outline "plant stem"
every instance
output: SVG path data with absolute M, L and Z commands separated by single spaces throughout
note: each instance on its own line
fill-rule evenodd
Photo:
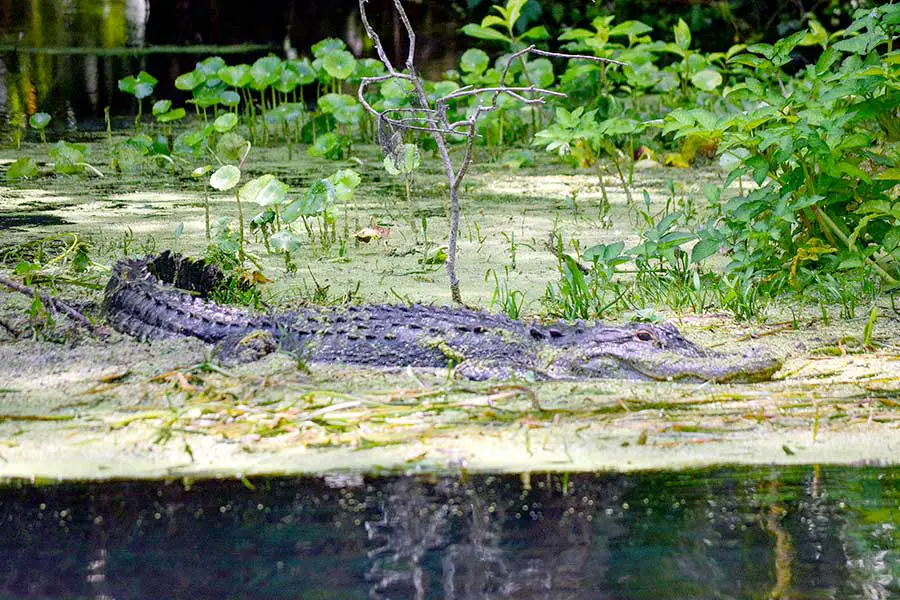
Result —
M 238 188 L 235 188 L 235 198 L 236 198 L 239 216 L 239 260 L 242 265 L 245 259 L 244 246 L 244 220 L 241 201 Z
M 851 251 L 855 251 L 855 246 L 851 242 L 849 238 L 829 216 L 822 210 L 815 206 L 812 207 L 816 215 Z M 898 283 L 898 280 L 892 276 L 884 269 L 870 256 L 866 256 L 865 261 L 877 271 L 884 281 L 892 285 Z
M 210 219 L 209 200 L 209 194 L 207 190 L 205 193 L 204 211 L 205 213 L 205 235 L 207 240 L 211 239 Z

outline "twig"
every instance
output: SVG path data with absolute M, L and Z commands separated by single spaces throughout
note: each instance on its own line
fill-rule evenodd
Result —
M 533 86 L 508 86 L 506 82 L 510 67 L 514 60 L 524 61 L 523 57 L 528 54 L 565 59 L 581 59 L 620 65 L 625 64 L 611 59 L 539 50 L 533 45 L 513 53 L 507 59 L 498 86 L 479 88 L 465 86 L 431 102 L 426 94 L 423 82 L 418 74 L 414 63 L 416 43 L 416 35 L 400 0 L 393 0 L 396 12 L 406 31 L 409 42 L 404 72 L 398 71 L 388 58 L 381 40 L 369 22 L 366 12 L 367 0 L 359 0 L 361 22 L 368 37 L 373 41 L 377 55 L 388 71 L 385 75 L 362 78 L 357 96 L 364 109 L 382 122 L 401 130 L 424 131 L 430 133 L 435 142 L 449 183 L 450 209 L 450 223 L 446 266 L 453 303 L 463 304 L 456 269 L 460 209 L 459 200 L 459 189 L 473 159 L 475 141 L 478 137 L 476 129 L 477 122 L 483 115 L 498 109 L 500 95 L 506 95 L 526 105 L 544 104 L 547 97 L 567 97 L 564 93 Z M 365 99 L 365 90 L 368 85 L 393 79 L 403 79 L 412 83 L 418 107 L 377 110 Z M 482 94 L 491 94 L 487 104 L 479 104 L 466 120 L 450 123 L 448 118 L 449 102 L 462 98 L 477 97 Z M 444 135 L 466 135 L 464 155 L 458 167 L 453 165 Z M 425 115 L 406 118 L 391 118 L 387 116 L 391 111 L 418 112 Z
M 529 52 L 536 55 L 559 58 L 576 59 L 592 60 L 596 62 L 603 62 L 623 66 L 627 64 L 616 60 L 607 58 L 584 55 L 571 54 L 545 51 L 538 49 L 531 45 Z
M 561 263 L 565 262 L 565 257 L 567 256 L 560 248 L 556 241 L 557 239 L 555 234 L 551 233 L 548 240 L 545 243 L 546 247 L 557 259 Z M 593 269 L 584 264 L 572 256 L 569 256 L 575 266 L 584 274 L 590 274 Z
M 0 275 L 0 283 L 13 290 L 21 293 L 32 298 L 38 296 L 44 304 L 48 304 L 58 311 L 63 313 L 71 319 L 84 327 L 91 333 L 105 338 L 107 334 L 103 329 L 97 328 L 80 312 L 70 306 L 63 301 L 18 283 L 4 276 Z
M 502 93 L 525 92 L 539 93 L 543 95 L 549 95 L 557 97 L 566 97 L 566 94 L 541 88 L 534 86 L 528 86 L 526 87 L 496 87 L 472 89 L 458 89 L 448 94 L 437 100 L 438 103 L 443 103 L 449 100 L 476 95 L 482 93 L 492 93 L 498 91 Z

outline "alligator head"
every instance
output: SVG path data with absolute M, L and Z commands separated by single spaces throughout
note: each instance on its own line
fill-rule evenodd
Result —
M 644 380 L 698 382 L 703 381 L 726 382 L 752 382 L 768 380 L 781 366 L 781 361 L 766 355 L 753 352 L 742 355 L 716 353 L 701 348 L 683 337 L 677 328 L 670 324 L 654 325 L 640 323 L 613 327 L 609 326 L 579 327 L 559 337 L 548 373 L 553 377 L 568 378 L 620 378 Z

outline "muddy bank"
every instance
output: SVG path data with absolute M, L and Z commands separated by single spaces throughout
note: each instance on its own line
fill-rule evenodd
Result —
M 55 330 L 33 332 L 28 298 L 0 289 L 0 319 L 18 335 L 0 327 L 0 476 L 48 480 L 179 477 L 236 477 L 253 474 L 291 474 L 330 471 L 552 471 L 665 469 L 723 464 L 894 463 L 900 460 L 900 322 L 887 298 L 859 301 L 856 318 L 838 318 L 839 308 L 830 309 L 828 321 L 805 307 L 773 306 L 759 322 L 742 323 L 722 314 L 676 314 L 651 306 L 698 343 L 734 353 L 759 346 L 787 360 L 774 382 L 750 385 L 704 385 L 610 381 L 570 383 L 478 384 L 452 379 L 446 371 L 380 370 L 298 364 L 297 358 L 281 354 L 235 369 L 221 369 L 208 361 L 212 348 L 191 339 L 146 345 L 113 333 L 107 341 L 93 339 L 58 316 Z M 367 148 L 358 162 L 289 161 L 276 150 L 255 149 L 249 175 L 272 172 L 299 189 L 341 167 L 359 170 L 364 181 L 353 204 L 340 213 L 338 226 L 352 232 L 373 222 L 392 230 L 387 239 L 367 244 L 351 241 L 342 248 L 303 247 L 296 255 L 297 273 L 285 273 L 282 258 L 267 255 L 258 241 L 249 246 L 272 281 L 264 286 L 263 303 L 275 309 L 307 302 L 447 302 L 448 296 L 444 267 L 423 260 L 446 238 L 446 223 L 439 169 L 427 162 L 415 184 L 416 218 L 427 223 L 428 243 L 411 227 L 402 186 L 384 176 L 375 148 Z M 466 301 L 491 310 L 498 278 L 525 294 L 524 314 L 539 315 L 545 286 L 559 277 L 556 259 L 545 244 L 552 231 L 586 246 L 620 240 L 633 245 L 638 236 L 622 190 L 607 183 L 612 206 L 608 220 L 601 215 L 595 176 L 540 162 L 536 168 L 515 171 L 487 165 L 472 174 L 465 192 L 460 276 Z M 117 258 L 170 248 L 199 256 L 205 247 L 202 186 L 181 175 L 147 175 L 112 178 L 49 177 L 14 188 L 0 186 L 0 217 L 6 274 L 15 266 L 22 243 L 70 232 L 88 244 L 90 263 L 81 277 L 100 286 Z M 671 178 L 682 204 L 700 201 L 703 183 L 721 177 L 715 169 L 688 172 L 662 169 L 639 173 L 636 189 L 649 190 L 655 210 L 665 205 Z M 57 292 L 99 319 L 100 291 L 61 283 Z M 210 195 L 212 217 L 237 214 L 230 197 Z M 871 346 L 861 345 L 871 307 L 879 309 Z

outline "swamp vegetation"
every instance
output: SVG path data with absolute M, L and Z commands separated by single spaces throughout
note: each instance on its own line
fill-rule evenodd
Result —
M 50 113 L 24 110 L 10 116 L 9 145 L 0 152 L 3 168 L 0 258 L 4 277 L 41 293 L 0 292 L 0 474 L 10 477 L 104 478 L 305 473 L 335 469 L 618 470 L 742 463 L 895 462 L 899 445 L 900 354 L 898 350 L 900 63 L 894 41 L 900 28 L 898 4 L 859 9 L 847 29 L 832 32 L 816 21 L 773 44 L 738 44 L 718 53 L 700 51 L 685 20 L 664 31 L 607 16 L 553 31 L 530 21 L 525 0 L 510 0 L 461 30 L 474 43 L 441 79 L 425 80 L 414 68 L 415 52 L 402 63 L 355 56 L 341 39 L 325 38 L 294 59 L 266 55 L 245 64 L 212 55 L 173 79 L 186 101 L 155 96 L 160 76 L 141 70 L 117 82 L 120 92 L 134 98 L 135 116 L 124 129 L 108 118 L 105 132 L 64 131 Z M 527 319 L 673 321 L 699 344 L 730 352 L 761 346 L 787 361 L 774 382 L 750 385 L 601 382 L 461 383 L 446 372 L 309 366 L 302 355 L 277 355 L 249 365 L 225 369 L 212 359 L 211 348 L 189 340 L 146 345 L 102 329 L 102 289 L 116 260 L 166 249 L 207 258 L 232 275 L 216 299 L 262 311 L 307 304 L 458 302 Z M 42 294 L 56 295 L 101 328 L 94 334 L 60 312 Z

